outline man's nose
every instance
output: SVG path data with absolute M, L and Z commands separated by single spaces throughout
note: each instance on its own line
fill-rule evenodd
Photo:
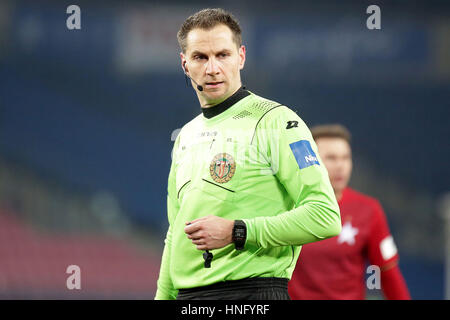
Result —
M 209 58 L 207 64 L 206 69 L 206 73 L 212 75 L 218 74 L 220 71 L 219 65 L 215 58 Z
M 345 161 L 338 161 L 336 164 L 335 169 L 338 173 L 342 173 L 344 170 L 346 165 Z

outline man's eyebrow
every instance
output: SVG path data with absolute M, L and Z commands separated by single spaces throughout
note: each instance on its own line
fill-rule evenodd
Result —
M 196 50 L 195 50 L 189 55 L 192 57 L 197 55 L 201 55 L 206 56 L 208 55 L 200 51 Z M 226 53 L 230 53 L 231 51 L 232 50 L 228 49 L 225 48 L 220 50 L 215 53 L 217 56 L 217 54 Z
M 215 55 L 224 54 L 229 54 L 233 51 L 232 50 L 225 48 L 221 50 L 220 50 L 215 53 Z
M 191 56 L 200 55 L 207 55 L 197 50 L 196 50 L 194 51 L 190 54 Z

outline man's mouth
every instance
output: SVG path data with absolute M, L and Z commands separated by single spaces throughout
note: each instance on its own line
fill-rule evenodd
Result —
M 223 81 L 218 81 L 214 82 L 207 82 L 205 83 L 207 87 L 212 87 L 210 88 L 218 87 L 221 83 L 222 85 Z
M 344 181 L 344 177 L 338 176 L 337 177 L 333 177 L 332 180 L 335 182 L 340 182 Z

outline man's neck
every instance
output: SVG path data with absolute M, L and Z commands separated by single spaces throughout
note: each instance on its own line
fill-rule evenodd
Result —
M 213 101 L 214 102 L 205 101 L 201 101 L 200 97 L 200 93 L 199 96 L 199 101 L 202 109 L 203 108 L 210 108 L 215 106 L 221 103 L 227 99 L 239 90 L 239 87 L 240 89 L 242 85 L 240 83 L 240 85 L 232 90 L 227 96 L 223 97 L 219 100 Z
M 343 194 L 343 190 L 339 190 L 341 191 L 335 191 L 335 196 L 337 201 L 340 201 L 342 198 Z
M 219 104 L 227 99 L 228 97 L 225 98 L 225 99 L 217 101 L 218 102 L 206 102 L 203 104 L 201 104 L 201 108 L 209 108 L 213 107 L 218 104 Z
M 203 114 L 205 118 L 210 119 L 222 113 L 237 103 L 242 99 L 251 94 L 247 91 L 245 87 L 241 87 L 236 90 L 233 94 L 218 104 L 215 105 L 209 108 L 201 108 Z

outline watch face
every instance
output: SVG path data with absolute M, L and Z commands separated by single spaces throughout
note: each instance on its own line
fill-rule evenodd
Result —
M 241 239 L 245 237 L 245 228 L 241 227 L 236 227 L 235 232 L 235 238 L 241 238 Z
M 234 224 L 233 233 L 233 238 L 234 246 L 236 250 L 240 250 L 244 249 L 245 241 L 247 237 L 247 228 L 242 220 L 235 220 Z
M 246 226 L 244 222 L 240 220 L 235 220 L 235 222 L 233 230 L 233 241 L 235 245 L 235 249 L 240 250 L 242 250 L 244 247 L 246 239 Z

